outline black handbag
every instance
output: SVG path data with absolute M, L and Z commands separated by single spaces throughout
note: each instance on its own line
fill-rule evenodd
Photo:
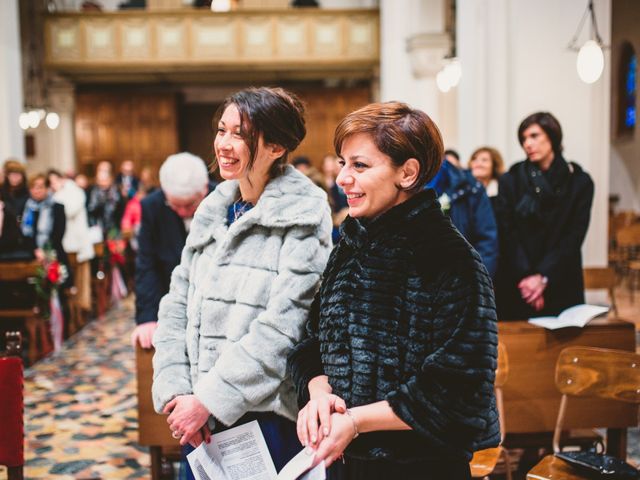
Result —
M 591 452 L 559 452 L 554 454 L 558 458 L 562 459 L 576 469 L 592 478 L 601 478 L 627 480 L 633 480 L 640 479 L 640 472 L 629 464 L 617 458 L 607 455 L 599 454 Z

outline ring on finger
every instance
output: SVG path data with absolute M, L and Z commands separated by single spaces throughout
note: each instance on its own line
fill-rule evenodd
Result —
M 182 433 L 177 430 L 173 430 L 171 434 L 174 439 L 180 439 L 183 435 Z

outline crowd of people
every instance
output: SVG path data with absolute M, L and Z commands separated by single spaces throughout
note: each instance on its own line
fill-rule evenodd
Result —
M 63 262 L 67 252 L 77 253 L 79 261 L 91 261 L 96 227 L 102 238 L 124 234 L 135 250 L 136 324 L 131 343 L 155 349 L 153 395 L 156 411 L 168 414 L 169 429 L 187 453 L 219 431 L 256 419 L 278 470 L 304 446 L 328 467 L 327 479 L 377 479 L 400 474 L 407 478 L 470 478 L 468 462 L 475 450 L 496 446 L 501 438 L 492 383 L 497 360 L 497 321 L 556 314 L 568 306 L 583 302 L 581 247 L 589 222 L 594 183 L 578 164 L 563 159 L 561 124 L 547 111 L 524 118 L 516 133 L 527 158 L 505 172 L 501 154 L 491 146 L 476 149 L 464 170 L 457 152 L 444 149 L 439 129 L 425 113 L 398 102 L 371 104 L 347 115 L 335 129 L 335 154 L 324 156 L 319 171 L 307 157 L 288 158 L 305 137 L 304 106 L 294 94 L 278 88 L 248 88 L 228 97 L 213 120 L 215 163 L 209 171 L 202 159 L 185 152 L 168 157 L 160 169 L 158 189 L 149 170 L 136 177 L 134 162 L 124 161 L 116 178 L 109 162 L 98 163 L 93 186 L 82 175 L 72 179 L 53 170 L 27 179 L 23 163 L 5 161 L 0 207 L 0 253 L 9 260 L 21 252 L 38 259 L 43 248 L 53 249 Z M 209 175 L 216 169 L 223 181 L 216 186 Z M 183 462 L 186 478 L 192 478 L 187 462 Z

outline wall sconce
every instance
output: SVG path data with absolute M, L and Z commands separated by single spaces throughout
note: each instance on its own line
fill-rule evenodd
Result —
M 598 31 L 596 18 L 593 5 L 593 0 L 589 0 L 587 8 L 579 24 L 575 34 L 568 46 L 569 49 L 578 53 L 576 64 L 577 72 L 580 79 L 587 84 L 591 84 L 597 81 L 600 77 L 604 68 L 604 59 L 603 48 L 608 48 L 603 42 Z M 585 21 L 588 16 L 591 18 L 591 37 L 578 49 L 578 38 L 582 31 Z

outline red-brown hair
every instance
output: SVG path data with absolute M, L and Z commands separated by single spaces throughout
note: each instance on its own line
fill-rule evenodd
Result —
M 472 154 L 469 161 L 469 168 L 475 159 L 480 153 L 484 152 L 488 153 L 492 163 L 492 168 L 491 179 L 498 179 L 504 172 L 505 168 L 503 159 L 501 155 L 498 150 L 492 147 L 487 146 L 483 146 L 475 150 Z
M 334 137 L 334 147 L 337 155 L 341 155 L 342 146 L 346 138 L 355 134 L 363 133 L 370 135 L 377 149 L 384 154 L 391 158 L 394 165 L 401 166 L 410 158 L 415 158 L 420 163 L 420 170 L 416 182 L 405 190 L 413 192 L 421 190 L 426 183 L 433 178 L 440 168 L 443 158 L 444 147 L 442 137 L 438 128 L 428 115 L 401 102 L 387 102 L 370 104 L 347 115 L 337 126 Z

